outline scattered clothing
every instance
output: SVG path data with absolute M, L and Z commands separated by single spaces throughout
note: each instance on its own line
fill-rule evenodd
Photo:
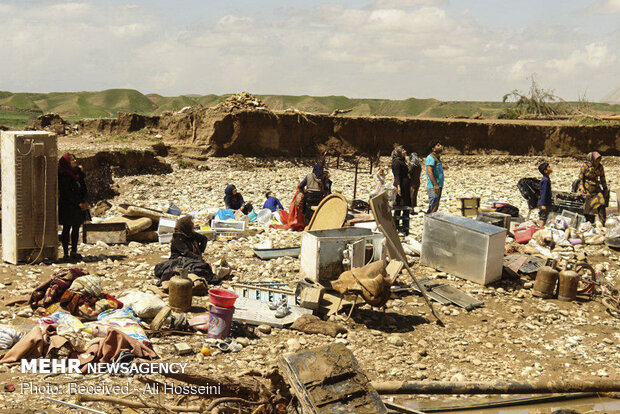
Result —
M 290 327 L 290 329 L 300 331 L 309 334 L 321 334 L 333 337 L 335 338 L 338 334 L 342 334 L 347 333 L 347 329 L 343 325 L 328 321 L 324 321 L 315 315 L 309 314 L 305 314 L 298 318 Z
M 31 295 L 29 302 L 30 305 L 33 310 L 43 310 L 59 302 L 63 295 L 71 286 L 71 285 L 77 278 L 86 274 L 80 268 L 71 268 L 54 274 L 51 279 L 35 288 Z
M 290 205 L 289 212 L 282 210 L 278 213 L 283 224 L 281 225 L 272 225 L 272 228 L 296 231 L 303 231 L 306 225 L 304 217 L 304 194 L 299 190 L 297 190 Z
M 280 200 L 275 197 L 269 197 L 265 202 L 263 206 L 263 209 L 268 209 L 273 212 L 275 212 L 279 210 L 283 210 L 283 207 L 280 201 Z

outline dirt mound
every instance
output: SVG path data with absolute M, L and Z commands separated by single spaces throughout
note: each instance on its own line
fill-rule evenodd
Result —
M 224 101 L 218 104 L 215 108 L 217 111 L 226 112 L 267 109 L 266 104 L 256 97 L 251 94 L 247 92 L 242 92 L 239 94 L 233 95 L 228 98 Z
M 33 123 L 33 128 L 36 130 L 45 130 L 53 132 L 59 135 L 65 135 L 66 129 L 70 124 L 66 121 L 59 115 L 55 113 L 49 113 L 37 117 Z
M 356 117 L 293 113 L 277 113 L 267 110 L 256 110 L 259 106 L 252 110 L 205 108 L 198 108 L 179 114 L 171 114 L 154 117 L 135 114 L 122 114 L 116 119 L 97 119 L 80 121 L 82 133 L 103 134 L 118 134 L 132 132 L 145 128 L 159 131 L 166 143 L 188 158 L 200 158 L 238 154 L 254 156 L 312 157 L 322 154 L 328 149 L 340 153 L 389 154 L 396 142 L 405 145 L 408 150 L 426 155 L 428 142 L 435 138 L 441 138 L 452 153 L 465 154 L 571 156 L 581 157 L 594 149 L 605 155 L 620 155 L 620 124 L 606 125 L 578 126 L 567 123 L 533 121 L 529 122 L 389 118 L 385 117 Z

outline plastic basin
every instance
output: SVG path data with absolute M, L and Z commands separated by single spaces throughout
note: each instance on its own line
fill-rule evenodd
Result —
M 209 299 L 210 303 L 216 306 L 227 308 L 228 307 L 233 307 L 235 302 L 238 297 L 236 293 L 226 290 L 222 289 L 211 289 L 208 291 L 209 295 Z

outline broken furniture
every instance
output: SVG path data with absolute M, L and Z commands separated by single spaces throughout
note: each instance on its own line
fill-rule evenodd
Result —
M 548 259 L 535 256 L 525 255 L 509 255 L 504 258 L 504 265 L 512 270 L 516 273 L 531 274 L 535 273 L 542 267 L 547 263 Z
M 288 306 L 291 312 L 283 318 L 276 318 L 274 310 L 269 309 L 269 303 L 258 300 L 240 297 L 235 301 L 235 312 L 233 318 L 234 321 L 245 323 L 251 325 L 267 325 L 278 328 L 283 328 L 293 323 L 296 319 L 305 314 L 311 314 L 312 310 L 303 308 L 289 303 Z
M 290 248 L 286 248 L 264 249 L 255 249 L 253 250 L 256 256 L 263 260 L 267 260 L 276 259 L 282 257 L 289 257 L 298 258 L 300 254 L 301 248 L 299 247 L 292 247 Z
M 388 195 L 384 192 L 370 199 L 372 211 L 380 231 L 385 237 L 389 255 L 392 260 L 398 260 L 406 269 L 413 282 L 417 285 L 421 292 L 423 297 L 440 326 L 443 326 L 443 323 L 435 310 L 422 285 L 420 285 L 407 262 L 403 247 L 397 232 L 395 223 L 390 214 Z
M 426 278 L 418 280 L 424 287 L 429 297 L 443 305 L 453 304 L 469 311 L 479 307 L 483 306 L 484 302 L 480 301 L 453 286 Z M 418 292 L 421 292 L 415 285 L 411 285 L 412 289 Z M 400 291 L 397 288 L 394 292 Z
M 496 226 L 463 217 L 445 215 L 438 213 L 434 213 L 425 217 L 422 244 L 421 264 L 447 272 L 480 284 L 486 285 L 500 279 L 502 274 L 502 268 L 507 230 Z
M 579 229 L 580 225 L 584 222 L 585 222 L 585 216 L 582 215 L 578 213 L 567 210 L 563 210 L 559 216 L 558 217 L 564 218 L 567 222 L 569 226 L 575 229 Z
M 153 223 L 151 219 L 146 217 L 136 218 L 132 218 L 126 217 L 120 216 L 122 217 L 113 217 L 108 219 L 103 222 L 106 223 L 122 223 L 126 224 L 128 236 L 135 235 L 150 229 Z
M 153 209 L 145 207 L 123 203 L 118 205 L 118 209 L 121 214 L 128 217 L 144 217 L 149 218 L 155 223 L 159 223 L 161 218 L 178 219 L 178 217 L 169 214 Z
M 299 305 L 305 308 L 315 310 L 319 310 L 321 302 L 325 289 L 322 285 L 317 282 L 307 278 L 301 280 L 298 284 L 295 294 L 299 297 Z
M 346 200 L 341 194 L 332 194 L 325 197 L 319 204 L 314 212 L 310 221 L 306 228 L 307 231 L 314 231 L 332 229 L 338 229 L 342 228 L 345 222 L 348 209 L 348 205 Z
M 353 354 L 341 342 L 330 345 L 312 349 L 294 354 L 287 354 L 278 358 L 278 364 L 284 377 L 291 387 L 301 406 L 301 414 L 323 414 L 344 413 L 371 414 L 387 414 L 387 410 L 377 392 L 373 389 L 369 380 L 363 372 Z
M 475 216 L 476 220 L 490 224 L 510 230 L 511 224 L 511 215 L 507 214 L 496 212 L 481 211 Z
M 343 263 L 345 256 L 345 251 L 348 251 L 350 245 L 354 245 L 352 249 L 350 268 L 361 267 L 370 261 L 381 260 L 383 253 L 382 243 L 384 236 L 380 233 L 374 233 L 368 229 L 350 227 L 338 229 L 311 231 L 305 231 L 302 235 L 302 244 L 300 256 L 300 278 L 308 278 L 322 283 L 337 279 L 346 269 Z M 366 260 L 369 255 L 370 259 Z
M 478 211 L 480 207 L 480 197 L 463 197 L 458 199 L 457 206 L 462 216 L 467 217 L 475 217 L 478 215 Z
M 107 244 L 124 244 L 128 242 L 128 231 L 126 223 L 119 222 L 111 223 L 103 222 L 105 223 L 84 223 L 82 228 L 83 240 L 84 244 L 94 244 L 100 241 Z

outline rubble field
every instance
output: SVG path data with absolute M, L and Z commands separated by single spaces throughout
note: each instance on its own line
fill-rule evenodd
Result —
M 331 318 L 349 331 L 336 337 L 272 328 L 256 329 L 254 338 L 236 338 L 243 347 L 238 353 L 223 353 L 215 348 L 208 357 L 199 353 L 207 335 L 172 335 L 152 338 L 153 348 L 163 361 L 182 361 L 188 363 L 187 369 L 207 374 L 231 375 L 251 371 L 270 371 L 281 354 L 338 342 L 344 343 L 354 354 L 366 374 L 373 381 L 403 380 L 486 381 L 508 380 L 607 379 L 620 381 L 620 340 L 619 321 L 608 314 L 599 300 L 580 300 L 573 302 L 539 299 L 532 295 L 533 278 L 504 279 L 486 287 L 419 265 L 419 257 L 409 256 L 416 276 L 440 279 L 483 301 L 485 306 L 468 312 L 455 306 L 434 305 L 440 312 L 446 327 L 438 326 L 421 296 L 414 293 L 398 294 L 389 301 L 385 314 L 366 305 L 358 305 L 348 321 L 344 312 Z M 223 206 L 224 187 L 234 183 L 246 200 L 261 208 L 266 190 L 272 190 L 287 209 L 298 181 L 311 171 L 312 159 L 263 159 L 234 156 L 225 158 L 210 158 L 198 165 L 182 165 L 172 160 L 173 172 L 168 174 L 115 177 L 120 192 L 106 216 L 117 215 L 117 204 L 129 203 L 163 210 L 171 201 L 185 211 L 200 211 Z M 476 196 L 483 200 L 502 200 L 518 206 L 523 216 L 528 206 L 515 185 L 522 177 L 538 177 L 537 165 L 545 159 L 554 167 L 552 181 L 554 190 L 568 191 L 583 161 L 572 158 L 550 158 L 519 156 L 464 156 L 447 154 L 443 157 L 446 179 L 440 212 L 457 214 L 457 197 Z M 169 244 L 131 242 L 127 245 L 80 245 L 84 261 L 74 265 L 102 278 L 104 290 L 113 296 L 128 288 L 144 289 L 155 282 L 152 268 L 169 257 Z M 252 254 L 252 246 L 270 239 L 274 248 L 300 245 L 301 233 L 260 228 L 257 235 L 234 240 L 209 242 L 204 255 L 211 262 L 225 256 L 233 269 L 232 278 L 223 282 L 223 288 L 231 282 L 282 281 L 293 288 L 299 277 L 299 259 L 285 258 L 262 262 Z M 128 383 L 145 400 L 174 403 L 178 396 L 142 396 L 144 384 L 137 378 L 59 375 L 48 378 L 21 374 L 19 366 L 0 366 L 0 381 L 12 381 L 16 388 L 14 393 L 0 392 L 0 406 L 18 413 L 58 413 L 75 411 L 44 399 L 42 394 L 21 393 L 20 384 L 32 381 L 42 385 L 46 381 L 61 383 L 79 379 L 81 384 Z M 43 264 L 35 266 L 0 264 L 0 298 L 28 294 L 51 274 L 69 265 Z M 609 282 L 620 288 L 620 255 L 604 245 L 586 245 L 575 250 L 587 254 L 588 261 L 607 276 Z M 38 319 L 26 304 L 10 307 L 0 306 L 0 324 L 30 326 Z M 349 171 L 330 169 L 334 192 L 339 192 L 349 199 L 353 196 L 353 173 L 348 164 Z M 617 190 L 620 174 L 620 158 L 603 157 L 609 188 Z M 374 176 L 363 170 L 359 175 L 357 198 L 366 200 L 376 186 Z M 420 241 L 422 233 L 423 213 L 412 215 L 411 234 Z M 193 349 L 190 355 L 178 356 L 172 345 L 184 341 Z M 208 308 L 207 297 L 194 297 L 194 311 Z M 427 198 L 422 182 L 418 210 L 426 210 Z M 83 403 L 89 407 L 112 413 L 109 405 L 102 403 Z M 405 272 L 397 279 L 404 284 L 411 282 Z M 59 399 L 75 402 L 73 397 L 60 394 Z M 434 399 L 438 397 L 416 396 L 417 400 Z M 507 243 L 507 249 L 515 249 L 516 243 Z M 382 157 L 381 162 L 387 167 L 389 160 Z M 156 410 L 139 409 L 144 414 Z M 197 224 L 203 224 L 198 213 Z

